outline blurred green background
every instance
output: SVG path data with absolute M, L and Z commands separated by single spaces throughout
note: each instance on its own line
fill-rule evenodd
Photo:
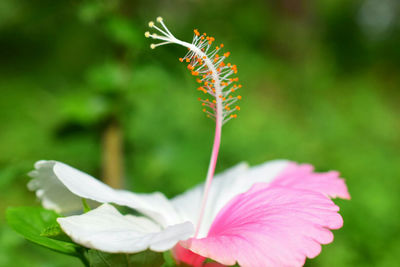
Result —
M 307 262 L 307 266 L 398 266 L 400 250 L 400 77 L 400 2 L 396 0 L 276 0 L 272 1 L 194 0 L 137 1 L 111 0 L 84 1 L 80 0 L 0 0 L 0 266 L 80 266 L 78 260 L 49 251 L 26 241 L 5 224 L 4 213 L 7 206 L 40 205 L 26 187 L 28 179 L 26 174 L 38 159 L 54 159 L 65 162 L 97 177 L 113 176 L 125 178 L 115 184 L 137 192 L 163 191 L 170 198 L 205 179 L 213 136 L 213 122 L 205 117 L 197 100 L 196 82 L 178 60 L 186 51 L 182 47 L 166 46 L 150 50 L 150 41 L 144 37 L 148 22 L 160 14 L 178 38 L 190 41 L 195 27 L 210 34 L 232 52 L 231 59 L 238 67 L 240 80 L 243 85 L 241 109 L 238 118 L 224 127 L 217 173 L 243 160 L 253 165 L 278 158 L 311 163 L 320 171 L 338 169 L 346 179 L 352 197 L 351 201 L 338 201 L 345 223 L 343 228 L 335 232 L 335 242 L 324 247 L 320 256 Z

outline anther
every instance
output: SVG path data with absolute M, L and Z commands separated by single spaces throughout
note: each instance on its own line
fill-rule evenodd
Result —
M 152 21 L 151 20 L 148 24 L 148 25 L 150 28 L 154 27 L 154 22 Z
M 145 37 L 148 38 L 150 37 L 150 34 L 147 30 L 145 33 Z
M 163 18 L 159 16 L 160 17 L 157 17 L 156 21 L 157 19 L 157 22 L 161 23 L 163 20 Z

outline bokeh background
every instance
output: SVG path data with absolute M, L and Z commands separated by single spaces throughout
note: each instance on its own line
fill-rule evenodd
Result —
M 39 205 L 33 194 L 27 190 L 28 173 L 36 160 L 56 158 L 115 185 L 139 192 L 161 191 L 171 197 L 202 181 L 205 177 L 213 136 L 213 122 L 205 117 L 197 100 L 196 82 L 178 60 L 187 51 L 180 47 L 170 46 L 149 50 L 150 40 L 143 38 L 148 22 L 160 14 L 177 37 L 190 41 L 195 27 L 212 35 L 232 53 L 230 59 L 238 65 L 240 81 L 243 85 L 241 109 L 237 119 L 224 127 L 217 173 L 244 160 L 253 165 L 277 158 L 285 158 L 300 162 L 313 163 L 318 171 L 339 170 L 346 179 L 352 197 L 351 201 L 338 201 L 345 223 L 343 228 L 335 232 L 335 242 L 324 247 L 320 256 L 307 262 L 307 266 L 398 266 L 400 251 L 400 97 L 400 2 L 396 0 L 259 0 L 236 1 L 230 0 L 167 0 L 161 1 L 139 0 L 0 0 L 0 266 L 80 266 L 77 260 L 44 249 L 26 241 L 6 225 L 4 212 L 7 206 Z

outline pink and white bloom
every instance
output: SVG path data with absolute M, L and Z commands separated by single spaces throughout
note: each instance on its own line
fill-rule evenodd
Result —
M 87 199 L 92 207 L 98 207 L 84 214 L 59 218 L 58 221 L 63 230 L 77 243 L 87 247 L 113 253 L 135 253 L 149 249 L 155 251 L 173 250 L 176 261 L 201 267 L 206 257 L 225 265 L 232 265 L 236 262 L 242 266 L 301 266 L 307 257 L 312 258 L 318 255 L 321 249 L 320 244 L 330 243 L 333 239 L 333 234 L 328 230 L 341 228 L 343 221 L 338 213 L 339 209 L 328 197 L 350 198 L 346 186 L 337 172 L 315 173 L 310 165 L 301 165 L 285 160 L 276 160 L 252 167 L 242 163 L 216 176 L 210 191 L 203 223 L 198 235 L 194 238 L 195 228 L 198 218 L 204 184 L 199 185 L 169 201 L 162 193 L 138 194 L 123 190 L 113 189 L 90 176 L 65 164 L 54 161 L 40 161 L 35 164 L 35 170 L 30 173 L 33 178 L 28 185 L 31 190 L 35 190 L 44 207 L 65 214 L 82 210 L 81 198 Z M 132 208 L 140 212 L 144 216 L 122 215 L 111 205 L 101 203 L 111 203 Z
M 285 160 L 275 160 L 251 168 L 244 162 L 214 177 L 214 173 L 221 139 L 222 124 L 237 116 L 234 112 L 241 109 L 234 104 L 242 98 L 232 94 L 242 86 L 234 84 L 239 80 L 233 76 L 237 71 L 236 65 L 223 62 L 229 56 L 228 52 L 219 55 L 222 44 L 211 50 L 214 39 L 195 30 L 193 42 L 189 43 L 177 39 L 167 28 L 161 18 L 157 18 L 160 28 L 150 21 L 149 26 L 157 30 L 159 34 L 146 32 L 144 36 L 163 41 L 158 44 L 152 44 L 151 48 L 172 43 L 187 47 L 189 51 L 185 57 L 179 60 L 189 63 L 188 68 L 202 85 L 198 88 L 212 99 L 200 99 L 206 114 L 216 122 L 215 135 L 206 181 L 169 201 L 162 193 L 140 194 L 110 188 L 96 179 L 65 164 L 55 161 L 40 161 L 35 164 L 35 170 L 30 173 L 32 179 L 28 185 L 31 190 L 35 190 L 44 207 L 67 215 L 81 210 L 81 199 L 86 199 L 94 209 L 84 214 L 58 218 L 58 222 L 64 231 L 73 241 L 86 247 L 112 253 L 135 253 L 149 249 L 155 251 L 172 251 L 176 261 L 195 266 L 203 266 L 206 257 L 216 261 L 215 265 L 233 265 L 237 263 L 241 266 L 302 266 L 307 258 L 313 258 L 321 252 L 321 244 L 332 243 L 333 235 L 330 230 L 342 227 L 343 221 L 338 208 L 330 198 L 350 198 L 346 185 L 337 172 L 315 173 L 312 165 L 301 165 Z M 123 215 L 113 206 L 108 203 L 129 207 L 137 211 L 140 215 Z

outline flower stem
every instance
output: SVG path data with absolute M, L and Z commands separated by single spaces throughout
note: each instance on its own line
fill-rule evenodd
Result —
M 221 138 L 222 122 L 218 119 L 217 118 L 216 124 L 214 140 L 210 161 L 207 174 L 203 196 L 200 211 L 194 237 L 196 238 L 198 236 L 201 226 L 207 203 L 207 200 L 215 170 L 219 150 L 220 146 Z

